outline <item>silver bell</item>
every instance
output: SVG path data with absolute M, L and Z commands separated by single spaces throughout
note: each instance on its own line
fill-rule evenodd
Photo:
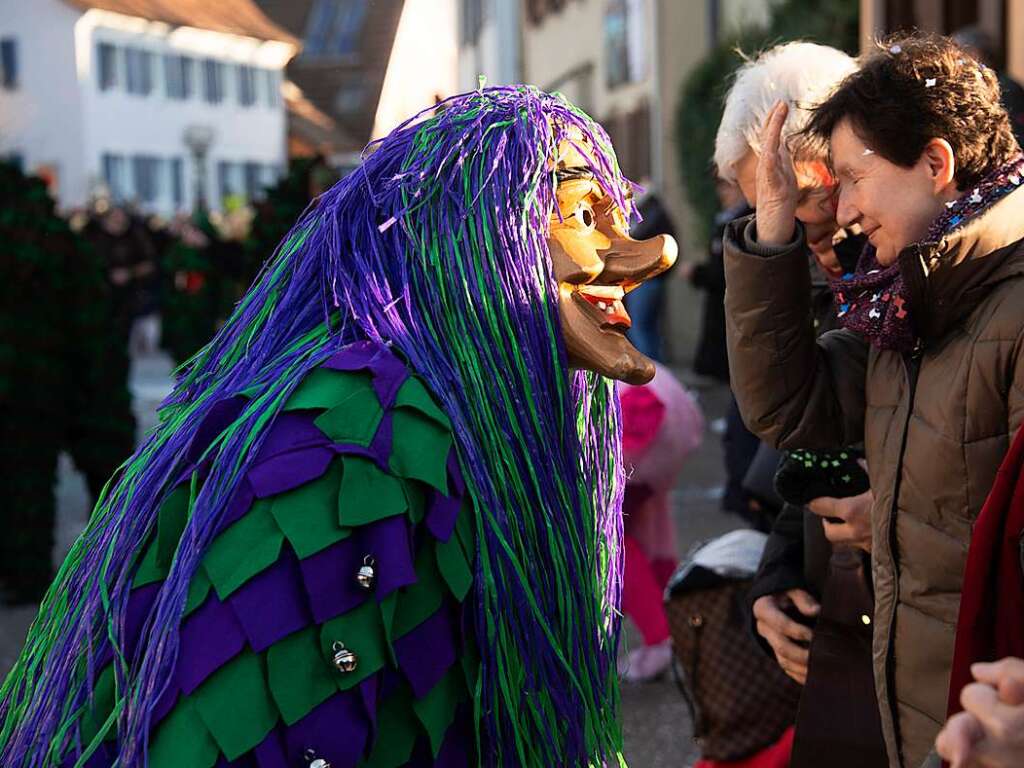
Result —
M 368 590 L 372 590 L 375 583 L 376 575 L 374 567 L 375 561 L 371 555 L 367 555 L 364 559 L 363 564 L 359 569 L 356 578 L 357 582 L 361 588 Z
M 341 641 L 335 641 L 332 647 L 335 652 L 333 659 L 335 665 L 339 671 L 347 673 L 355 671 L 358 663 L 358 657 L 353 651 L 346 649 Z
M 306 750 L 304 756 L 307 762 L 309 763 L 308 768 L 332 768 L 330 763 L 326 760 L 322 758 L 317 758 L 313 750 Z

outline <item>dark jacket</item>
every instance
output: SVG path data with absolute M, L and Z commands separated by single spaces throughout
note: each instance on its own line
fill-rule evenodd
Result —
M 786 503 L 777 518 L 768 539 L 759 569 L 753 581 L 749 597 L 751 604 L 762 596 L 776 594 L 796 588 L 804 589 L 820 600 L 832 550 L 831 546 L 824 535 L 820 518 L 801 506 Z M 838 327 L 831 291 L 825 278 L 809 256 L 809 268 L 811 279 L 811 315 L 815 333 L 820 335 Z M 865 244 L 864 236 L 854 236 L 846 239 L 836 246 L 836 253 L 845 271 L 853 271 Z M 762 641 L 763 647 L 771 654 L 771 649 Z
M 913 355 L 878 349 L 847 329 L 826 333 L 817 343 L 809 322 L 809 288 L 801 231 L 793 243 L 768 257 L 757 245 L 753 221 L 734 222 L 726 234 L 727 324 L 734 390 L 749 428 L 778 447 L 832 448 L 864 441 L 874 495 L 872 568 L 875 592 L 874 642 L 875 676 L 885 739 L 892 767 L 916 768 L 926 757 L 945 718 L 947 690 L 964 565 L 972 528 L 1012 435 L 1024 417 L 1024 313 L 1024 189 L 1019 189 L 940 242 L 910 246 L 900 254 L 915 331 L 922 343 Z
M 701 375 L 711 377 L 723 382 L 728 382 L 729 371 L 725 329 L 724 299 L 725 293 L 725 276 L 723 256 L 723 237 L 726 225 L 733 220 L 750 214 L 752 210 L 746 203 L 718 212 L 714 220 L 714 232 L 709 245 L 707 261 L 695 265 L 689 281 L 693 287 L 705 292 L 701 329 L 693 364 L 694 371 Z

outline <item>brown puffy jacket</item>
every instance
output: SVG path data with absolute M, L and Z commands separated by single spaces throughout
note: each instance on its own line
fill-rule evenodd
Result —
M 815 341 L 808 304 L 809 280 L 801 236 L 787 248 L 759 249 L 751 219 L 734 222 L 726 233 L 727 327 L 733 388 L 748 427 L 765 440 L 782 448 L 828 448 L 864 441 L 873 488 L 873 570 L 876 601 L 874 643 L 876 685 L 887 748 L 893 768 L 917 768 L 927 758 L 944 719 L 962 577 L 971 531 L 1010 439 L 1024 416 L 1024 241 L 1024 187 L 1006 197 L 941 243 L 910 247 L 900 255 L 919 346 L 912 355 L 879 350 L 849 330 L 832 331 Z

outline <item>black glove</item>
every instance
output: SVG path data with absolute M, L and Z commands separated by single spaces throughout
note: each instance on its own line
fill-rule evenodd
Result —
M 859 495 L 869 490 L 870 486 L 868 475 L 858 461 L 863 455 L 857 450 L 845 449 L 837 451 L 821 451 L 797 450 L 788 452 L 780 464 L 774 480 L 777 493 L 788 503 L 804 506 L 813 499 L 821 497 L 842 498 Z

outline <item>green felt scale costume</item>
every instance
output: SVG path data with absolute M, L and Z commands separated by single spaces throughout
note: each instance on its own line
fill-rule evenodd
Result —
M 287 401 L 242 492 L 190 584 L 174 683 L 157 706 L 149 750 L 150 768 L 210 768 L 215 765 L 301 765 L 305 756 L 330 755 L 330 764 L 388 768 L 410 764 L 467 765 L 473 748 L 470 698 L 478 668 L 473 643 L 461 620 L 462 603 L 471 589 L 475 536 L 454 460 L 450 424 L 423 384 L 384 348 L 357 343 L 309 374 Z M 133 637 L 170 568 L 203 470 L 201 459 L 160 508 L 157 530 L 138 563 L 127 615 L 127 638 Z M 116 670 L 111 663 L 98 676 L 94 708 L 83 721 L 82 743 L 90 742 L 111 712 Z M 204 435 L 215 436 L 219 418 L 245 407 L 242 397 L 213 413 Z M 88 765 L 108 765 L 111 757 L 102 748 Z M 361 365 L 368 357 L 379 371 L 331 369 Z M 324 578 L 338 583 L 330 595 L 321 589 Z M 334 717 L 333 735 L 321 725 Z
M 95 251 L 58 216 L 43 180 L 25 175 L 11 164 L 0 162 L 0 273 L 4 278 L 0 286 L 0 485 L 6 490 L 0 510 L 0 584 L 16 602 L 37 602 L 52 580 L 51 555 L 54 543 L 55 505 L 54 492 L 59 451 L 66 450 L 85 477 L 89 492 L 95 498 L 120 462 L 130 453 L 134 443 L 135 424 L 128 387 L 129 364 L 126 347 L 120 344 L 100 261 Z

